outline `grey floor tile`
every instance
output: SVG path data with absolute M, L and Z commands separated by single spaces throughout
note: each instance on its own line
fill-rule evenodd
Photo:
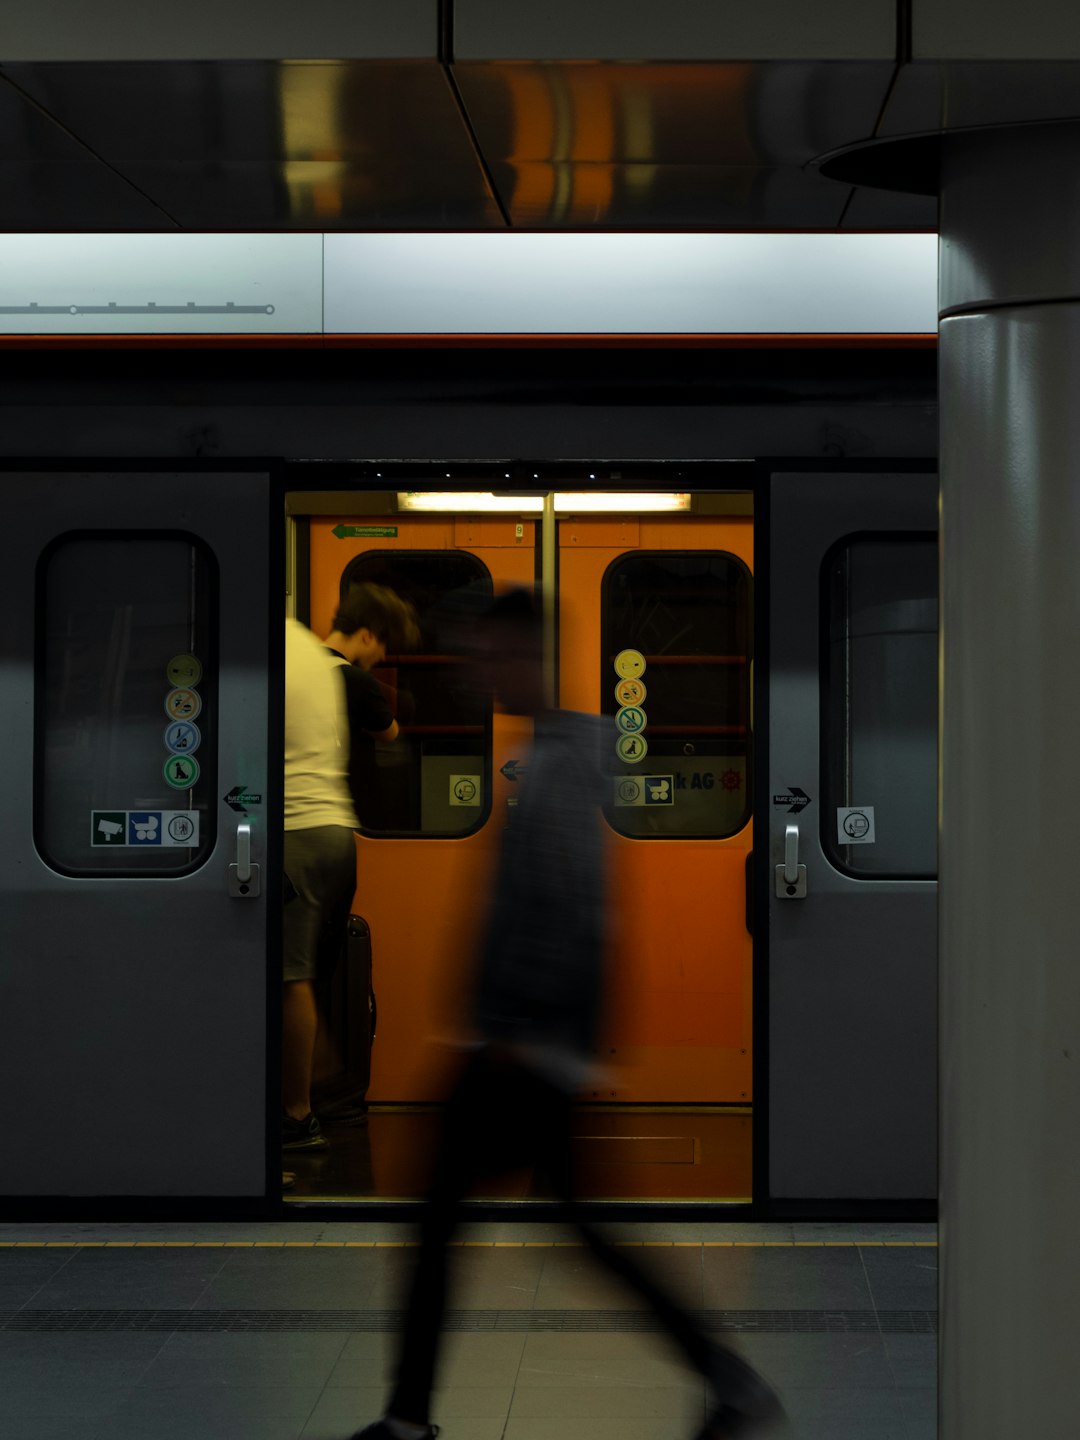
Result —
M 509 1412 L 513 1393 L 513 1385 L 493 1386 L 474 1385 L 448 1387 L 437 1390 L 432 1397 L 431 1411 L 433 1420 L 440 1424 L 455 1420 L 504 1420 Z M 384 1413 L 388 1397 L 388 1387 L 379 1386 L 337 1386 L 329 1388 L 321 1395 L 312 1415 L 311 1419 L 331 1421 L 347 1434 L 349 1423 L 354 1431 Z
M 871 1334 L 845 1335 L 823 1334 L 745 1334 L 738 1337 L 737 1349 L 753 1366 L 761 1371 L 782 1394 L 792 1387 L 877 1389 L 894 1386 L 894 1374 L 881 1337 Z
M 936 1389 L 938 1372 L 938 1337 L 934 1335 L 885 1335 L 884 1340 L 885 1353 L 891 1368 L 894 1381 L 899 1386 L 924 1389 Z
M 68 1264 L 40 1288 L 34 1300 L 35 1308 L 185 1308 L 193 1303 L 222 1269 L 224 1252 L 216 1250 L 182 1250 L 167 1249 L 126 1251 L 86 1250 L 77 1252 Z
M 645 1309 L 649 1304 L 638 1292 L 598 1261 L 587 1247 L 571 1251 L 555 1250 L 548 1252 L 536 1296 L 536 1308 L 555 1309 Z M 660 1249 L 628 1247 L 618 1252 L 671 1294 L 676 1301 L 689 1308 L 700 1308 L 703 1302 L 702 1250 L 697 1245 L 688 1248 Z
M 579 1420 L 593 1418 L 603 1419 L 644 1420 L 667 1419 L 675 1431 L 693 1433 L 694 1427 L 701 1429 L 705 1418 L 704 1384 L 700 1383 L 695 1387 L 677 1386 L 631 1386 L 607 1383 L 531 1386 L 521 1384 L 515 1389 L 510 1414 L 510 1420 Z
M 321 1390 L 338 1362 L 349 1337 L 344 1333 L 314 1334 L 281 1333 L 227 1334 L 174 1334 L 143 1375 L 143 1388 L 182 1389 L 186 1383 L 211 1384 L 218 1382 L 244 1384 L 269 1383 Z
M 117 1411 L 118 1421 L 134 1426 L 141 1422 L 147 1437 L 157 1437 L 162 1423 L 175 1424 L 182 1419 L 188 1420 L 191 1435 L 203 1436 L 206 1426 L 222 1427 L 238 1419 L 281 1419 L 307 1422 L 323 1388 L 319 1382 L 279 1384 L 262 1381 L 233 1382 L 223 1378 L 209 1381 L 189 1378 L 175 1385 L 138 1387 L 128 1395 Z
M 441 1388 L 472 1387 L 513 1387 L 519 1375 L 526 1338 L 522 1333 L 451 1333 L 444 1334 L 440 1348 L 437 1382 Z M 397 1348 L 396 1337 L 384 1334 L 356 1334 L 349 1337 L 328 1382 L 330 1386 L 384 1385 L 389 1383 Z
M 866 1273 L 874 1305 L 879 1309 L 938 1309 L 938 1267 L 936 1250 L 917 1248 L 876 1248 L 866 1247 L 859 1250 Z
M 542 1333 L 527 1335 L 518 1380 L 518 1386 L 531 1388 L 564 1386 L 581 1383 L 625 1385 L 635 1389 L 647 1387 L 676 1387 L 700 1393 L 701 1381 L 681 1360 L 676 1351 L 658 1334 L 612 1333 Z
M 54 1421 L 65 1418 L 70 1430 L 73 1421 L 84 1423 L 102 1420 L 116 1413 L 133 1391 L 133 1384 L 95 1384 L 76 1378 L 49 1381 L 31 1380 L 19 1384 L 3 1383 L 3 1417 L 12 1434 L 22 1437 L 24 1421 Z
M 703 1295 L 706 1308 L 751 1309 L 870 1309 L 872 1304 L 869 1284 L 857 1248 L 844 1248 L 706 1249 L 703 1253 Z
M 197 1303 L 200 1308 L 341 1308 L 372 1309 L 395 1308 L 401 1303 L 403 1285 L 408 1263 L 403 1251 L 316 1249 L 282 1251 L 250 1250 L 232 1252 L 224 1266 L 200 1293 Z
M 505 1440 L 673 1440 L 672 1420 L 668 1417 L 625 1419 L 592 1416 L 578 1419 L 510 1419 L 505 1429 Z M 691 1431 L 687 1431 L 686 1440 L 690 1440 Z M 447 1434 L 446 1440 L 456 1440 Z
M 452 1308 L 473 1309 L 525 1309 L 533 1306 L 549 1252 L 541 1249 L 523 1248 L 461 1248 L 451 1252 L 449 1270 L 450 1280 L 449 1303 Z

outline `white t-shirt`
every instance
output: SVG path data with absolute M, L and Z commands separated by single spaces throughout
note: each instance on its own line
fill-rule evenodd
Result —
M 337 671 L 340 663 L 311 631 L 295 620 L 286 619 L 285 646 L 284 829 L 297 830 L 332 825 L 359 828 L 348 786 L 349 733 L 343 685 Z

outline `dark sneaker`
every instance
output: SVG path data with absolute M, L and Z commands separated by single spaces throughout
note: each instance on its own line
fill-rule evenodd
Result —
M 350 1440 L 400 1440 L 392 1429 L 386 1424 L 385 1419 L 381 1419 L 354 1433 Z M 427 1433 L 430 1440 L 436 1440 L 439 1434 L 439 1428 L 436 1424 L 428 1427 Z
M 318 1150 L 328 1148 L 328 1142 L 323 1134 L 318 1119 L 310 1112 L 302 1121 L 296 1119 L 286 1113 L 282 1115 L 282 1147 L 283 1151 Z
M 778 1396 L 772 1388 L 745 1360 L 726 1348 L 717 1348 L 709 1379 L 716 1396 L 716 1404 L 696 1440 L 736 1440 L 761 1434 L 784 1421 L 786 1416 Z

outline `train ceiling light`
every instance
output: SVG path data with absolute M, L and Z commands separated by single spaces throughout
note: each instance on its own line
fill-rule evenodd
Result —
M 397 496 L 398 509 L 433 513 L 489 513 L 540 514 L 544 506 L 544 497 L 536 494 L 513 494 L 485 492 L 399 492 Z M 687 511 L 691 508 L 690 492 L 582 492 L 554 492 L 556 514 L 604 513 L 633 513 Z

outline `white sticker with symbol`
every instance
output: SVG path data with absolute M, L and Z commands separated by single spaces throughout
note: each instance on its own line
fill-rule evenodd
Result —
M 449 780 L 449 804 L 453 806 L 478 807 L 481 803 L 481 777 L 476 775 L 450 775 Z
M 615 781 L 615 803 L 616 807 L 670 806 L 674 805 L 675 788 L 674 775 L 646 775 L 641 777 L 631 776 L 617 777 Z
M 837 807 L 837 835 L 838 845 L 875 844 L 875 830 L 874 807 Z
M 199 845 L 199 812 L 183 810 L 131 811 L 91 811 L 91 846 L 117 848 L 134 848 L 193 847 Z

